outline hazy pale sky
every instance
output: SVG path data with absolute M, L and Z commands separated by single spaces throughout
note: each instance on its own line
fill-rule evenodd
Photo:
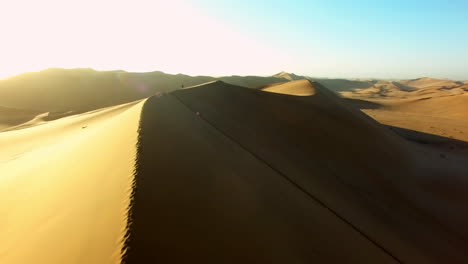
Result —
M 75 0 L 17 0 L 0 2 L 0 78 L 27 71 L 35 71 L 50 67 L 89 67 L 101 70 L 121 69 L 131 71 L 148 71 L 159 70 L 171 73 L 184 73 L 194 75 L 270 75 L 283 70 L 305 75 L 323 77 L 340 77 L 413 78 L 425 76 L 468 80 L 468 0 L 387 1 L 371 0 L 302 0 L 298 1 L 252 0 L 223 1 L 219 0 Z

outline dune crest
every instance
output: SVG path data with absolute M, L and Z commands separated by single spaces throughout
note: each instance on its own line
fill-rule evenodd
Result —
M 138 123 L 143 102 L 139 102 L 105 109 L 76 116 L 68 117 L 36 127 L 0 133 L 0 211 L 3 217 L 0 221 L 0 263 L 19 264 L 29 263 L 50 264 L 73 263 L 80 264 L 120 263 L 127 224 L 127 212 L 130 202 L 135 166 Z
M 184 87 L 172 92 L 159 92 L 148 99 L 73 115 L 54 120 L 53 116 L 72 113 L 41 114 L 11 130 L 0 133 L 0 201 L 0 211 L 6 216 L 0 220 L 0 263 L 211 263 L 462 263 L 467 259 L 468 234 L 466 209 L 468 182 L 462 156 L 447 152 L 434 151 L 404 140 L 398 135 L 406 133 L 415 138 L 416 133 L 400 128 L 386 128 L 348 103 L 353 103 L 366 111 L 392 111 L 400 107 L 406 115 L 422 117 L 422 113 L 412 113 L 412 107 L 440 115 L 462 120 L 465 91 L 463 87 L 410 89 L 393 82 L 373 82 L 368 92 L 354 91 L 366 96 L 380 92 L 383 96 L 367 101 L 356 98 L 343 99 L 319 83 L 306 80 L 289 81 L 251 89 L 212 79 L 207 83 Z M 431 104 L 445 101 L 455 108 L 436 112 Z M 416 94 L 395 104 L 391 99 L 401 94 Z M 440 94 L 444 96 L 424 97 L 429 94 Z
M 317 89 L 313 86 L 316 85 L 308 80 L 300 80 L 298 81 L 293 81 L 276 85 L 269 86 L 261 89 L 264 91 L 282 94 L 286 94 L 300 96 L 310 96 L 315 95 Z
M 418 176 L 418 168 L 414 166 L 413 157 L 406 145 L 399 137 L 362 113 L 346 105 L 343 100 L 319 84 L 315 84 L 316 92 L 313 96 L 293 96 L 240 87 L 220 82 L 212 82 L 207 84 L 148 99 L 142 114 L 134 206 L 132 210 L 132 227 L 125 261 L 129 263 L 154 262 L 179 262 L 198 261 L 206 263 L 233 262 L 269 263 L 304 262 L 392 263 L 456 263 L 465 259 L 466 243 L 433 219 L 441 215 L 423 206 L 409 191 L 422 192 L 422 181 Z M 288 85 L 304 86 L 304 82 L 296 82 Z
M 0 132 L 9 128 L 14 127 L 29 121 L 35 118 L 39 113 L 38 111 L 27 110 L 4 107 L 0 106 Z

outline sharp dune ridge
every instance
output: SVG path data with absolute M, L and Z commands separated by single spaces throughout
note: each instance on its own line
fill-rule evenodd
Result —
M 33 119 L 40 113 L 36 111 L 19 109 L 4 107 L 0 107 L 0 131 L 5 130 L 11 127 L 14 127 L 29 121 Z
M 122 252 L 135 167 L 138 120 L 143 102 L 137 102 L 53 121 L 46 124 L 25 129 L 0 133 L 0 198 L 3 202 L 0 206 L 3 218 L 0 222 L 0 263 L 120 263 Z
M 299 249 L 292 251 L 277 239 L 270 243 L 266 238 L 275 234 L 274 230 L 269 231 L 270 235 L 255 232 L 248 234 L 256 229 L 262 229 L 259 220 L 268 221 L 266 217 L 258 214 L 254 219 L 248 217 L 244 219 L 243 215 L 247 216 L 253 213 L 240 211 L 239 205 L 232 207 L 227 207 L 231 202 L 225 204 L 218 202 L 215 196 L 210 195 L 215 189 L 196 188 L 190 184 L 178 186 L 177 183 L 189 181 L 195 184 L 191 178 L 195 176 L 201 176 L 209 163 L 217 163 L 215 157 L 205 158 L 190 162 L 191 158 L 172 156 L 177 152 L 186 153 L 189 149 L 182 146 L 197 145 L 197 141 L 189 140 L 177 144 L 176 152 L 163 151 L 163 156 L 170 156 L 159 164 L 155 162 L 151 163 L 146 160 L 155 157 L 149 154 L 155 150 L 154 144 L 166 144 L 170 148 L 174 141 L 156 137 L 147 137 L 146 133 L 153 136 L 152 129 L 158 129 L 158 124 L 163 125 L 169 121 L 164 112 L 169 110 L 179 118 L 188 118 L 199 125 L 189 127 L 199 127 L 203 130 L 211 130 L 209 138 L 204 139 L 208 142 L 212 141 L 211 137 L 219 138 L 210 144 L 221 140 L 222 145 L 226 144 L 237 151 L 230 155 L 235 154 L 233 161 L 240 162 L 237 166 L 236 173 L 243 172 L 239 175 L 232 174 L 236 179 L 222 178 L 231 174 L 235 164 L 227 166 L 231 162 L 221 159 L 216 159 L 223 164 L 217 166 L 216 174 L 207 170 L 205 176 L 198 181 L 205 182 L 213 177 L 220 178 L 221 182 L 213 181 L 214 187 L 232 191 L 242 191 L 242 185 L 237 187 L 233 190 L 226 184 L 230 181 L 250 179 L 255 181 L 250 184 L 261 192 L 255 195 L 267 195 L 273 200 L 272 192 L 276 189 L 267 190 L 263 188 L 258 189 L 263 184 L 277 186 L 281 189 L 287 188 L 289 196 L 296 192 L 302 193 L 291 186 L 289 187 L 287 181 L 280 184 L 276 183 L 282 176 L 277 174 L 276 170 L 244 148 L 237 142 L 227 136 L 198 116 L 177 97 L 171 94 L 160 98 L 150 98 L 143 111 L 141 141 L 142 150 L 139 162 L 141 170 L 137 174 L 137 186 L 134 213 L 134 233 L 130 236 L 130 240 L 126 263 L 138 263 L 142 261 L 167 262 L 172 261 L 176 262 L 194 260 L 206 262 L 237 262 L 242 260 L 249 262 L 280 262 L 296 259 L 300 261 L 317 260 L 329 261 L 341 259 L 346 256 L 339 253 L 338 259 L 333 253 L 332 241 L 328 240 L 328 245 L 317 245 L 321 250 L 313 250 L 308 253 L 302 249 L 302 254 L 293 253 Z M 337 229 L 343 229 L 341 235 L 348 233 L 350 237 L 363 247 L 367 247 L 368 257 L 376 258 L 380 261 L 393 262 L 391 256 L 386 256 L 381 250 L 354 231 L 340 221 L 332 220 L 335 216 L 329 214 L 325 208 L 320 209 L 316 206 L 310 208 L 322 216 L 318 218 L 324 218 L 335 223 Z M 179 188 L 183 190 L 179 198 L 174 199 L 169 196 L 163 196 L 158 199 L 148 197 L 146 192 L 154 191 L 151 186 L 163 186 L 173 188 Z M 175 179 L 169 179 L 149 177 L 149 173 L 153 175 L 159 167 L 171 168 L 174 162 L 181 162 L 186 165 L 173 172 Z M 262 168 L 259 172 L 265 171 L 257 176 L 272 174 L 271 183 L 267 183 L 268 179 L 262 176 L 263 182 L 249 176 L 248 168 L 252 169 L 257 167 Z M 274 215 L 285 217 L 284 213 L 280 211 L 272 211 L 264 204 L 251 200 L 253 204 L 261 207 L 256 209 L 262 211 L 267 210 L 268 214 L 272 214 L 272 222 Z M 222 218 L 214 211 L 202 209 L 206 206 L 211 207 L 216 205 L 221 214 L 234 210 L 236 214 L 232 215 L 233 219 Z M 213 225 L 218 226 L 209 236 L 213 236 L 205 242 L 199 238 L 208 234 L 199 233 L 198 229 L 203 230 Z M 186 199 L 191 196 L 195 199 L 204 192 L 208 192 L 203 202 L 194 203 Z M 160 216 L 148 216 L 145 212 L 149 210 L 155 210 L 169 219 L 160 219 Z M 347 251 L 353 262 L 363 259 L 351 251 Z M 249 201 L 251 198 L 245 197 L 237 202 L 243 203 L 247 208 L 252 206 Z M 278 251 L 266 254 L 262 248 L 266 248 L 276 247 Z M 197 215 L 197 207 L 200 210 L 197 217 L 201 220 L 183 216 L 184 214 Z M 231 247 L 238 247 L 242 245 L 243 251 L 237 251 L 229 252 Z M 218 198 L 227 201 L 237 198 L 222 195 Z M 300 233 L 283 233 L 284 236 L 295 237 Z M 284 229 L 285 224 L 275 223 L 277 229 Z M 164 230 L 158 225 L 152 227 L 152 223 L 159 220 Z M 207 85 L 225 85 L 219 81 Z M 222 240 L 227 241 L 219 245 L 212 242 Z M 175 130 L 168 135 L 162 131 L 162 135 L 172 137 Z M 253 244 L 248 241 L 263 241 L 258 245 Z M 163 195 L 170 195 L 171 191 L 161 191 Z M 171 247 L 177 240 L 182 245 Z M 309 229 L 319 231 L 313 225 L 309 225 Z M 187 124 L 179 123 L 172 126 L 185 126 Z M 203 131 L 194 130 L 190 132 L 197 134 Z M 234 222 L 240 217 L 242 224 Z M 170 217 L 177 212 L 180 217 Z M 185 131 L 185 129 L 177 131 L 176 135 Z M 316 254 L 322 251 L 328 251 L 328 253 Z M 297 214 L 299 208 L 292 211 Z M 246 229 L 254 228 L 248 233 Z M 187 138 L 180 134 L 180 138 Z M 232 233 L 231 229 L 238 230 Z M 309 202 L 305 203 L 317 204 L 314 202 Z M 241 236 L 235 235 L 237 231 Z M 203 244 L 197 246 L 196 242 Z M 188 206 L 184 203 L 193 204 Z M 252 192 L 249 196 L 256 194 Z M 297 206 L 290 204 L 293 208 Z M 160 182 L 166 184 L 156 184 Z M 272 201 L 268 203 L 276 203 Z
M 297 97 L 252 90 L 219 82 L 213 82 L 195 88 L 177 91 L 161 97 L 151 97 L 144 106 L 141 122 L 141 146 L 136 177 L 135 203 L 133 209 L 133 230 L 130 235 L 126 263 L 138 263 L 144 260 L 159 262 L 198 260 L 205 262 L 283 262 L 287 260 L 334 262 L 345 259 L 348 263 L 399 262 L 443 263 L 448 260 L 456 264 L 465 258 L 465 242 L 438 221 L 439 213 L 414 200 L 402 186 L 407 184 L 418 189 L 417 169 L 401 162 L 412 158 L 404 142 L 362 114 L 342 105 L 340 99 L 316 84 L 317 92 L 310 97 Z M 330 118 L 330 123 L 337 118 L 349 118 L 347 122 L 359 131 L 369 130 L 379 134 L 379 141 L 386 146 L 386 151 L 377 148 L 365 149 L 353 154 L 373 163 L 383 160 L 373 168 L 360 167 L 355 160 L 350 164 L 338 156 L 335 148 L 352 149 L 335 143 L 345 136 L 335 132 L 335 126 L 320 126 L 329 132 L 319 133 L 304 119 L 300 128 L 285 123 L 284 115 L 301 119 L 312 113 L 303 106 L 330 113 L 310 119 L 310 123 Z M 304 225 L 292 222 L 281 223 L 273 222 L 265 227 L 261 222 L 285 217 L 279 208 L 271 209 L 285 203 L 284 197 L 279 200 L 268 192 L 283 193 L 286 184 L 289 190 L 286 195 L 315 197 L 319 203 L 307 199 L 299 203 L 318 206 L 309 223 Z M 324 243 L 319 244 L 298 234 L 322 231 L 321 219 L 327 222 L 335 218 L 333 226 L 343 230 L 339 239 L 329 233 Z M 335 243 L 345 239 L 367 252 L 366 259 L 346 249 L 336 256 Z M 279 140 L 294 131 L 297 141 L 288 143 L 297 147 L 288 149 Z M 272 237 L 273 233 L 288 241 L 300 239 L 295 250 Z M 284 207 L 293 215 L 301 211 L 296 203 Z M 319 251 L 300 249 L 306 241 Z M 336 161 L 341 167 L 334 168 L 327 165 L 326 160 Z M 304 157 L 316 164 L 304 166 Z M 224 98 L 229 98 L 234 103 L 226 105 Z M 320 144 L 327 137 L 330 146 Z M 147 211 L 157 211 L 157 215 L 147 215 Z M 153 176 L 171 174 L 171 178 Z M 299 81 L 300 86 L 312 84 Z M 279 179 L 286 182 L 272 184 Z M 350 132 L 355 138 L 360 133 Z M 242 245 L 242 250 L 231 250 Z M 260 244 L 252 244 L 248 241 L 256 241 Z M 196 158 L 188 153 L 197 153 Z M 378 155 L 389 156 L 382 159 Z M 392 163 L 388 159 L 399 160 Z M 169 112 L 175 116 L 169 118 Z M 264 196 L 269 198 L 257 200 Z
M 373 90 L 347 99 L 337 95 L 322 84 L 290 74 L 281 76 L 237 79 L 256 85 L 248 88 L 204 77 L 204 84 L 184 82 L 184 88 L 172 81 L 174 89 L 163 86 L 146 94 L 158 94 L 147 99 L 116 105 L 123 100 L 137 100 L 138 96 L 123 97 L 103 103 L 62 107 L 56 102 L 51 106 L 54 110 L 69 111 L 56 113 L 58 119 L 40 114 L 51 109 L 43 108 L 37 111 L 2 108 L 6 112 L 32 117 L 30 121 L 15 123 L 0 134 L 0 176 L 0 198 L 0 210 L 8 217 L 0 221 L 0 233 L 9 235 L 0 237 L 0 263 L 221 263 L 463 263 L 467 259 L 468 237 L 466 206 L 467 169 L 460 165 L 467 159 L 461 154 L 444 151 L 445 158 L 440 158 L 438 149 L 408 141 L 401 137 L 406 131 L 389 129 L 378 123 L 372 111 L 396 113 L 398 109 L 419 117 L 436 102 L 453 105 L 453 109 L 432 114 L 463 121 L 464 92 L 445 97 L 448 90 L 463 88 L 431 85 L 428 80 L 416 81 L 422 88 L 384 81 L 342 81 L 354 87 L 366 82 L 376 91 L 386 91 L 385 99 L 368 96 Z M 389 99 L 420 91 L 418 95 L 395 103 Z M 89 68 L 69 74 L 98 74 Z M 421 94 L 437 94 L 430 99 L 421 100 Z M 163 78 L 170 78 L 163 73 L 153 72 Z M 17 101 L 18 106 L 27 104 Z

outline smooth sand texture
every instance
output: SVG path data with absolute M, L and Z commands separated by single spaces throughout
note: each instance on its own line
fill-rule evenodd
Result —
M 246 89 L 219 82 L 214 82 L 194 88 L 177 91 L 160 98 L 151 98 L 145 106 L 142 119 L 135 200 L 132 212 L 133 222 L 127 258 L 128 263 L 139 263 L 145 260 L 166 262 L 265 262 L 378 263 L 390 260 L 406 263 L 464 263 L 466 243 L 455 234 L 445 228 L 417 203 L 410 200 L 405 188 L 419 188 L 416 169 L 412 164 L 411 155 L 400 138 L 361 113 L 342 104 L 342 100 L 318 84 L 312 84 L 316 89 L 315 96 L 297 97 Z M 297 85 L 305 85 L 300 80 Z M 340 230 L 339 235 L 332 230 Z M 156 214 L 148 215 L 149 210 Z
M 411 180 L 412 184 L 408 183 L 404 187 L 410 199 L 426 210 L 443 225 L 466 241 L 468 237 L 468 229 L 465 224 L 468 220 L 468 212 L 465 207 L 468 202 L 468 180 L 466 176 L 468 172 L 468 97 L 466 85 L 454 81 L 423 78 L 406 83 L 413 86 L 414 90 L 390 92 L 385 94 L 373 93 L 363 94 L 360 90 L 341 94 L 349 97 L 345 101 L 352 104 L 400 136 L 408 142 L 408 148 L 412 154 L 413 167 L 417 167 L 418 174 Z
M 466 206 L 468 202 L 466 172 L 460 165 L 464 157 L 449 153 L 444 159 L 430 149 L 407 142 L 318 83 L 300 80 L 268 87 L 287 93 L 307 90 L 310 96 L 296 96 L 245 88 L 218 81 L 152 97 L 146 100 L 75 115 L 52 121 L 43 118 L 40 125 L 0 133 L 0 215 L 4 216 L 0 220 L 0 263 L 121 263 L 138 263 L 465 263 L 467 258 L 468 235 Z M 379 102 L 358 101 L 360 105 L 375 109 L 396 106 Z
M 279 73 L 278 73 L 272 76 L 278 78 L 282 78 L 290 81 L 304 79 L 304 77 L 303 76 L 299 76 L 292 73 L 288 73 L 283 71 Z
M 442 87 L 451 88 L 457 86 L 461 84 L 461 82 L 454 81 L 445 79 L 438 79 L 426 77 L 422 77 L 424 78 L 412 79 L 414 80 L 400 81 L 400 82 L 408 86 L 413 87 L 419 88 L 436 87 Z
M 349 225 L 302 191 L 263 161 L 211 125 L 171 94 L 158 98 L 150 98 L 145 105 L 141 121 L 137 177 L 129 247 L 126 263 L 334 263 L 344 261 L 348 263 L 396 263 L 394 259 L 360 234 Z M 205 87 L 193 88 L 195 93 L 204 91 Z M 221 86 L 220 94 L 228 95 Z M 236 101 L 242 98 L 232 97 Z
M 342 96 L 352 99 L 348 101 L 364 111 L 365 113 L 384 124 L 460 140 L 468 141 L 468 87 L 460 82 L 427 78 L 422 78 L 411 81 L 406 81 L 407 85 L 411 85 L 415 90 L 403 90 L 397 87 L 388 87 L 385 89 L 375 90 L 375 88 L 361 89 L 348 92 L 341 92 Z M 368 102 L 367 106 L 362 102 Z
M 46 264 L 61 263 L 120 263 L 127 222 L 127 210 L 129 205 L 136 157 L 137 131 L 142 102 L 114 107 L 50 122 L 43 125 L 25 129 L 0 133 L 0 235 L 0 263 L 16 264 L 33 263 Z
M 31 120 L 35 118 L 39 113 L 38 111 L 24 110 L 11 108 L 3 107 L 0 106 L 0 132 L 12 127 L 14 127 L 21 124 Z
M 307 80 L 299 80 L 301 81 L 283 83 L 281 84 L 269 86 L 262 89 L 264 91 L 282 94 L 286 94 L 300 96 L 311 96 L 315 94 L 316 92 L 315 88 L 313 83 Z

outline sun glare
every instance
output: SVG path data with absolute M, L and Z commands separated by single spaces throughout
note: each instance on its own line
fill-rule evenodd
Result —
M 210 19 L 191 2 L 158 0 L 120 1 L 57 1 L 53 0 L 37 1 L 20 0 L 0 4 L 0 29 L 2 37 L 2 47 L 0 51 L 0 78 L 27 71 L 35 71 L 49 67 L 90 67 L 100 70 L 109 70 L 120 69 L 132 71 L 145 71 L 160 70 L 172 73 L 205 74 L 218 75 L 230 73 L 240 74 L 259 71 L 261 65 L 273 65 L 269 68 L 262 68 L 265 73 L 269 71 L 274 72 L 281 66 L 277 63 L 280 53 L 232 29 L 218 21 Z

